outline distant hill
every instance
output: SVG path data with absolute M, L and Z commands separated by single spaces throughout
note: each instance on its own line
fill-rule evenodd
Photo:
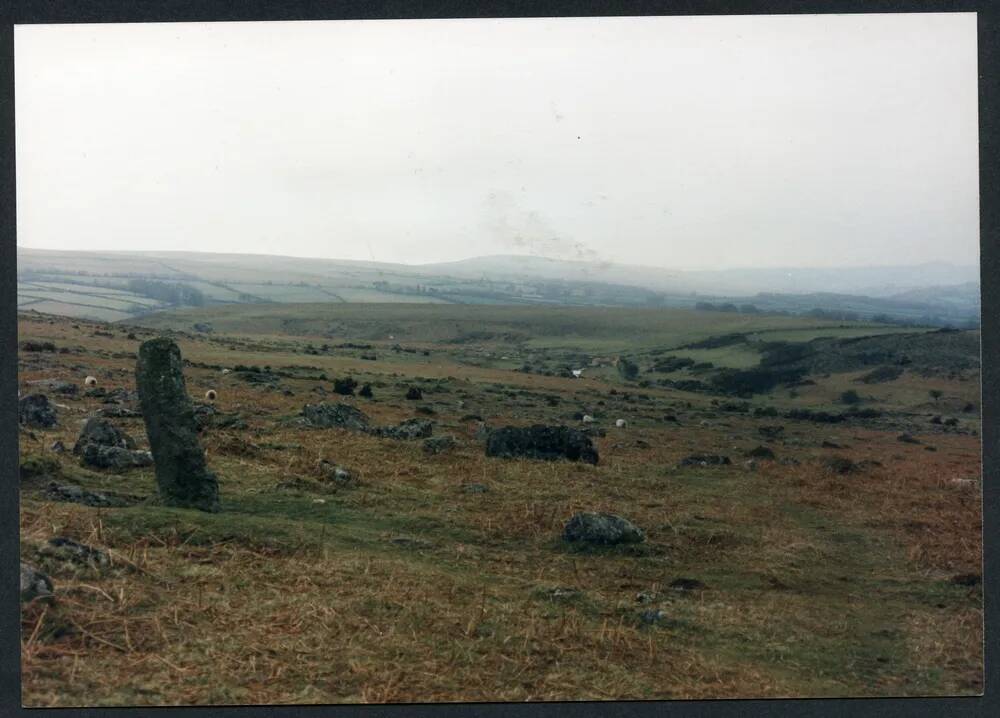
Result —
M 281 256 L 177 252 L 54 251 L 18 248 L 18 303 L 19 309 L 113 321 L 178 307 L 236 303 L 422 303 L 590 306 L 687 307 L 708 303 L 727 311 L 807 313 L 834 319 L 878 318 L 930 324 L 967 324 L 979 321 L 978 268 L 937 263 L 912 266 L 816 269 L 798 268 L 692 271 L 505 255 L 473 258 L 456 262 L 416 265 Z
M 715 270 L 677 270 L 606 263 L 560 260 L 529 256 L 497 255 L 416 267 L 422 272 L 469 277 L 526 277 L 583 281 L 597 281 L 640 286 L 662 291 L 707 293 L 719 295 L 748 296 L 761 292 L 800 293 L 825 292 L 859 294 L 875 297 L 889 296 L 903 292 L 950 285 L 974 284 L 978 287 L 979 267 L 936 263 L 905 266 L 816 268 L 758 268 Z

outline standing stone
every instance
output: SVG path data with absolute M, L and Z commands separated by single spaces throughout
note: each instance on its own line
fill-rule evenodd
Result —
M 198 439 L 193 407 L 186 390 L 182 369 L 181 353 L 176 343 L 168 338 L 160 337 L 144 342 L 139 348 L 136 375 L 140 404 L 155 464 L 155 472 L 160 494 L 168 505 L 198 509 L 215 512 L 219 510 L 218 484 L 216 476 L 207 469 L 203 450 Z

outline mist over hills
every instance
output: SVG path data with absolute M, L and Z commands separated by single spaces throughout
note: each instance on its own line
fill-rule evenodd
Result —
M 680 270 L 599 262 L 563 260 L 521 255 L 494 255 L 443 263 L 415 266 L 421 272 L 467 277 L 512 278 L 524 277 L 612 283 L 639 286 L 662 291 L 703 293 L 721 295 L 750 296 L 760 292 L 795 293 L 827 292 L 885 297 L 903 292 L 979 282 L 979 269 L 975 266 L 964 266 L 941 262 L 906 266 L 812 268 L 792 267 L 762 268 L 738 268 L 715 270 Z
M 452 262 L 414 265 L 347 260 L 260 255 L 172 252 L 53 251 L 20 247 L 18 251 L 18 308 L 114 321 L 175 306 L 220 303 L 315 302 L 391 302 L 688 307 L 724 311 L 793 313 L 832 317 L 890 319 L 903 322 L 966 325 L 979 322 L 979 267 L 934 262 L 911 266 L 818 268 L 761 268 L 706 270 L 681 270 L 514 255 L 481 256 Z

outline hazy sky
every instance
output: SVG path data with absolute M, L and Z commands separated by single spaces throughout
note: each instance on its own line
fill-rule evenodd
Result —
M 443 261 L 487 254 L 530 254 L 682 268 L 894 264 L 934 261 L 978 263 L 978 160 L 975 14 L 886 15 L 19 26 L 15 31 L 18 244 L 38 248 L 220 251 L 410 262 Z

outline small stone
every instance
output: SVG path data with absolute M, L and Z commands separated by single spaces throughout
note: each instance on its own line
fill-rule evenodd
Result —
M 53 596 L 53 585 L 51 579 L 45 574 L 28 564 L 20 562 L 20 602 L 29 602 L 36 599 L 43 600 L 51 600 Z
M 716 455 L 696 453 L 682 459 L 679 463 L 680 467 L 688 466 L 713 466 L 730 465 L 731 461 L 728 457 L 721 455 Z
M 425 439 L 423 443 L 423 449 L 426 454 L 438 454 L 455 448 L 456 444 L 454 437 L 447 435 L 431 437 Z
M 602 545 L 613 545 L 625 543 L 637 543 L 645 541 L 645 534 L 641 529 L 626 519 L 616 515 L 602 512 L 582 512 L 573 516 L 566 525 L 563 532 L 563 539 L 569 542 L 578 542 Z
M 369 433 L 384 438 L 388 438 L 400 440 L 414 440 L 420 438 L 425 438 L 432 435 L 434 426 L 434 422 L 424 419 L 417 419 L 415 418 L 406 420 L 395 426 L 387 427 L 380 427 L 369 430 Z
M 679 578 L 672 581 L 668 587 L 676 591 L 687 591 L 702 590 L 706 588 L 703 582 L 696 579 L 686 578 Z
M 47 556 L 55 559 L 99 569 L 106 568 L 111 565 L 111 558 L 107 552 L 78 542 L 66 537 L 53 537 L 38 551 L 42 555 Z
M 667 614 L 661 609 L 652 609 L 643 611 L 639 615 L 639 622 L 643 625 L 651 626 L 659 624 L 663 622 L 667 619 Z
M 953 576 L 950 580 L 950 582 L 956 585 L 969 586 L 969 587 L 978 585 L 982 583 L 982 575 L 975 573 L 969 573 L 965 574 L 960 574 Z
M 774 451 L 766 446 L 760 445 L 747 452 L 746 456 L 752 458 L 772 460 L 776 458 Z

